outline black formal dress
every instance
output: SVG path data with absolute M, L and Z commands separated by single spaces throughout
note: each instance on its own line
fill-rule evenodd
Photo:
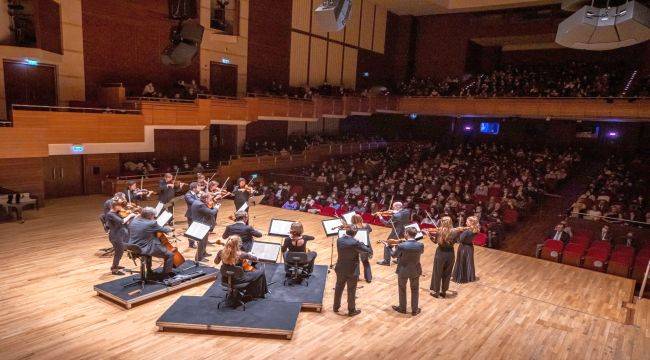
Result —
M 127 225 L 123 223 L 123 219 L 114 211 L 109 211 L 106 215 L 106 224 L 109 230 L 108 236 L 114 250 L 114 255 L 111 269 L 117 269 L 118 266 L 124 251 L 124 245 L 129 239 L 129 233 Z
M 469 230 L 465 230 L 460 236 L 459 245 L 457 253 L 455 266 L 453 272 L 453 281 L 459 283 L 466 283 L 475 281 L 476 279 L 475 273 L 474 256 L 473 239 L 477 235 Z
M 453 238 L 444 244 L 439 243 L 435 253 L 433 267 L 430 289 L 436 293 L 441 293 L 443 294 L 448 290 L 455 261 Z M 448 236 L 454 236 L 453 233 Z
M 235 206 L 235 211 L 237 211 L 246 203 L 247 203 L 251 196 L 251 193 L 243 189 L 240 189 L 239 186 L 235 186 L 232 192 Z M 247 212 L 249 211 L 249 207 L 247 207 L 245 211 Z
M 266 293 L 268 293 L 268 287 L 264 269 L 256 269 L 253 271 L 244 271 L 242 276 L 237 278 L 233 278 L 233 282 L 236 286 L 238 284 L 249 283 L 243 290 L 245 297 L 254 298 L 264 298 Z M 245 259 L 253 263 L 259 259 L 247 253 L 240 253 L 240 260 L 236 266 L 241 266 L 241 260 Z M 224 264 L 221 265 L 220 271 L 222 276 L 226 276 L 225 272 L 234 267 L 235 265 Z M 222 249 L 217 254 L 215 261 L 216 265 L 220 263 L 222 259 Z
M 372 272 L 371 268 L 370 259 L 373 255 L 373 249 L 369 244 L 370 253 L 364 253 L 360 254 L 360 259 L 363 266 L 363 272 L 365 281 L 370 282 L 372 281 Z M 369 235 L 372 231 L 371 226 L 367 224 L 359 230 L 366 230 Z
M 336 280 L 333 309 L 337 312 L 340 307 L 343 290 L 347 285 L 347 302 L 349 314 L 356 310 L 355 301 L 357 284 L 359 275 L 359 264 L 360 262 L 359 255 L 363 253 L 368 253 L 371 251 L 369 247 L 361 243 L 351 236 L 345 235 L 337 240 L 337 246 L 338 258 L 335 266 Z
M 307 263 L 300 264 L 307 272 L 311 274 L 314 264 L 317 253 L 313 251 L 307 251 L 307 242 L 315 239 L 313 236 L 303 235 L 302 238 L 304 241 L 301 247 L 293 244 L 292 238 L 288 237 L 285 237 L 281 249 L 283 255 L 285 266 L 285 271 L 288 271 L 288 266 L 286 260 L 286 256 L 287 252 L 301 252 L 307 254 Z
M 410 283 L 411 297 L 411 309 L 414 314 L 418 311 L 419 299 L 419 278 L 422 273 L 420 259 L 421 255 L 424 251 L 424 244 L 413 239 L 401 243 L 395 247 L 391 255 L 399 260 L 396 271 L 398 278 L 399 309 L 404 312 L 406 311 L 407 296 L 406 289 L 407 282 Z

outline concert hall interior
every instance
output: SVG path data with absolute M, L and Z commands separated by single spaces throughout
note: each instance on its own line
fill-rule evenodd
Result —
M 0 359 L 176 358 L 311 359 L 373 358 L 384 359 L 647 359 L 650 353 L 650 51 L 650 0 L 111 0 L 0 0 L 0 265 Z

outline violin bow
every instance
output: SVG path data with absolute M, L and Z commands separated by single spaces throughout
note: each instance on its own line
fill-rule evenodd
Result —
M 425 212 L 427 216 L 432 223 L 437 229 L 438 227 L 436 223 L 426 209 Z
M 140 188 L 142 191 L 143 187 L 143 184 L 144 176 L 141 177 L 140 186 L 141 184 Z
M 217 172 L 215 171 L 211 177 L 209 178 L 207 182 L 209 183 L 214 177 L 215 176 Z

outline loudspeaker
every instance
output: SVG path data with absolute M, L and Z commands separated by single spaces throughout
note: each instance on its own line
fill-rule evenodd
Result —
M 190 42 L 201 44 L 204 31 L 204 27 L 194 21 L 186 21 L 181 25 L 181 29 L 180 33 L 181 37 L 181 41 Z
M 650 14 L 648 8 L 635 1 L 631 1 L 618 7 L 604 8 L 597 8 L 586 5 L 559 24 L 555 42 L 569 48 L 592 50 L 608 50 L 638 44 L 650 39 Z
M 161 60 L 164 65 L 172 65 L 180 67 L 186 67 L 191 65 L 192 61 L 198 52 L 204 31 L 204 27 L 194 21 L 190 20 L 182 23 L 177 26 L 172 28 L 170 33 L 171 45 L 167 47 L 161 56 Z
M 349 17 L 352 4 L 351 0 L 327 0 L 314 11 L 313 18 L 321 31 L 332 32 L 339 31 L 345 27 L 346 22 Z
M 174 65 L 180 67 L 185 67 L 190 66 L 194 57 L 198 51 L 198 47 L 195 45 L 182 42 L 177 45 L 170 48 L 166 52 L 161 55 L 161 59 L 164 65 Z

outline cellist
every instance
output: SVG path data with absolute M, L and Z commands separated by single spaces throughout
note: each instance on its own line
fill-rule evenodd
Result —
M 161 232 L 166 234 L 171 233 L 174 229 L 164 226 L 158 225 L 155 218 L 155 209 L 150 207 L 143 208 L 140 216 L 133 219 L 129 226 L 130 237 L 128 243 L 136 245 L 140 247 L 142 254 L 164 259 L 164 273 L 166 277 L 171 277 L 175 276 L 173 269 L 173 259 L 174 255 L 171 251 L 164 247 L 156 235 L 157 233 Z

